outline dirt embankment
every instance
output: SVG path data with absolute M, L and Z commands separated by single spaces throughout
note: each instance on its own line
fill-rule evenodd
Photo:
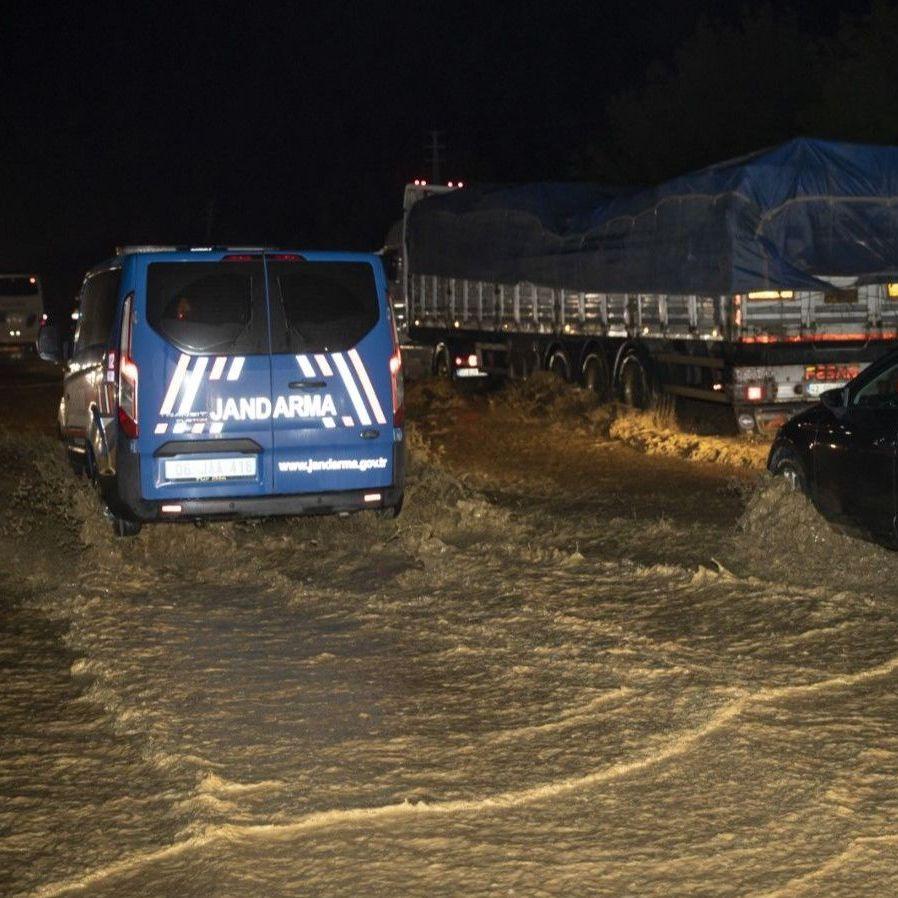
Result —
M 666 422 L 650 412 L 635 412 L 618 409 L 618 413 L 611 423 L 609 430 L 609 436 L 649 455 L 660 455 L 760 471 L 764 469 L 769 449 L 769 443 L 762 440 L 749 440 L 744 438 L 700 435 L 685 433 L 679 430 L 673 422 Z
M 593 393 L 564 382 L 548 372 L 540 372 L 524 381 L 509 382 L 502 390 L 485 395 L 460 394 L 449 382 L 434 379 L 424 380 L 409 386 L 409 399 L 412 418 L 424 421 L 430 433 L 445 430 L 447 416 L 464 417 L 485 404 L 494 414 L 530 420 L 535 423 L 601 439 L 618 441 L 648 455 L 669 457 L 756 471 L 764 470 L 769 446 L 768 440 L 690 432 L 679 426 L 673 406 L 657 411 L 639 412 L 614 403 L 601 403 Z

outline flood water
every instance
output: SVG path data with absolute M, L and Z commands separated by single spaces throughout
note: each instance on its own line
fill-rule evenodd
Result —
M 0 650 L 4 688 L 0 694 L 0 892 L 12 895 L 290 896 L 297 895 L 892 895 L 898 887 L 898 558 L 889 552 L 831 531 L 803 501 L 751 469 L 639 452 L 610 437 L 598 414 L 560 405 L 545 415 L 504 395 L 471 401 L 437 390 L 418 401 L 407 507 L 397 522 L 368 517 L 146 528 L 137 540 L 114 541 L 87 487 L 68 476 L 53 441 L 38 428 L 3 437 Z

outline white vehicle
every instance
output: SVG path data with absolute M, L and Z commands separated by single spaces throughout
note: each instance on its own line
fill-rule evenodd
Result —
M 35 275 L 14 273 L 0 274 L 0 352 L 11 354 L 23 354 L 34 346 L 42 322 L 45 318 L 42 292 L 39 278 Z

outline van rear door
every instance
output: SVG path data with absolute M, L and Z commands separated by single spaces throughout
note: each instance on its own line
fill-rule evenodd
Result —
M 137 257 L 136 263 L 137 311 L 133 351 L 139 374 L 139 450 L 141 461 L 141 494 L 146 499 L 235 497 L 268 494 L 272 488 L 270 419 L 267 413 L 271 376 L 267 306 L 262 255 L 217 256 L 209 253 L 171 253 Z
M 389 486 L 393 481 L 393 425 L 389 361 L 392 350 L 391 326 L 386 308 L 385 289 L 379 262 L 368 256 L 323 253 L 299 255 L 271 254 L 266 257 L 272 345 L 272 415 L 275 493 L 281 494 L 371 489 Z

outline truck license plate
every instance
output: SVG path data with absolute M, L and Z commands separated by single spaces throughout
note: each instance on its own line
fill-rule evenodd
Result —
M 823 382 L 815 381 L 806 383 L 806 391 L 809 396 L 817 396 L 829 389 L 840 388 L 844 387 L 846 381 L 834 382 Z

